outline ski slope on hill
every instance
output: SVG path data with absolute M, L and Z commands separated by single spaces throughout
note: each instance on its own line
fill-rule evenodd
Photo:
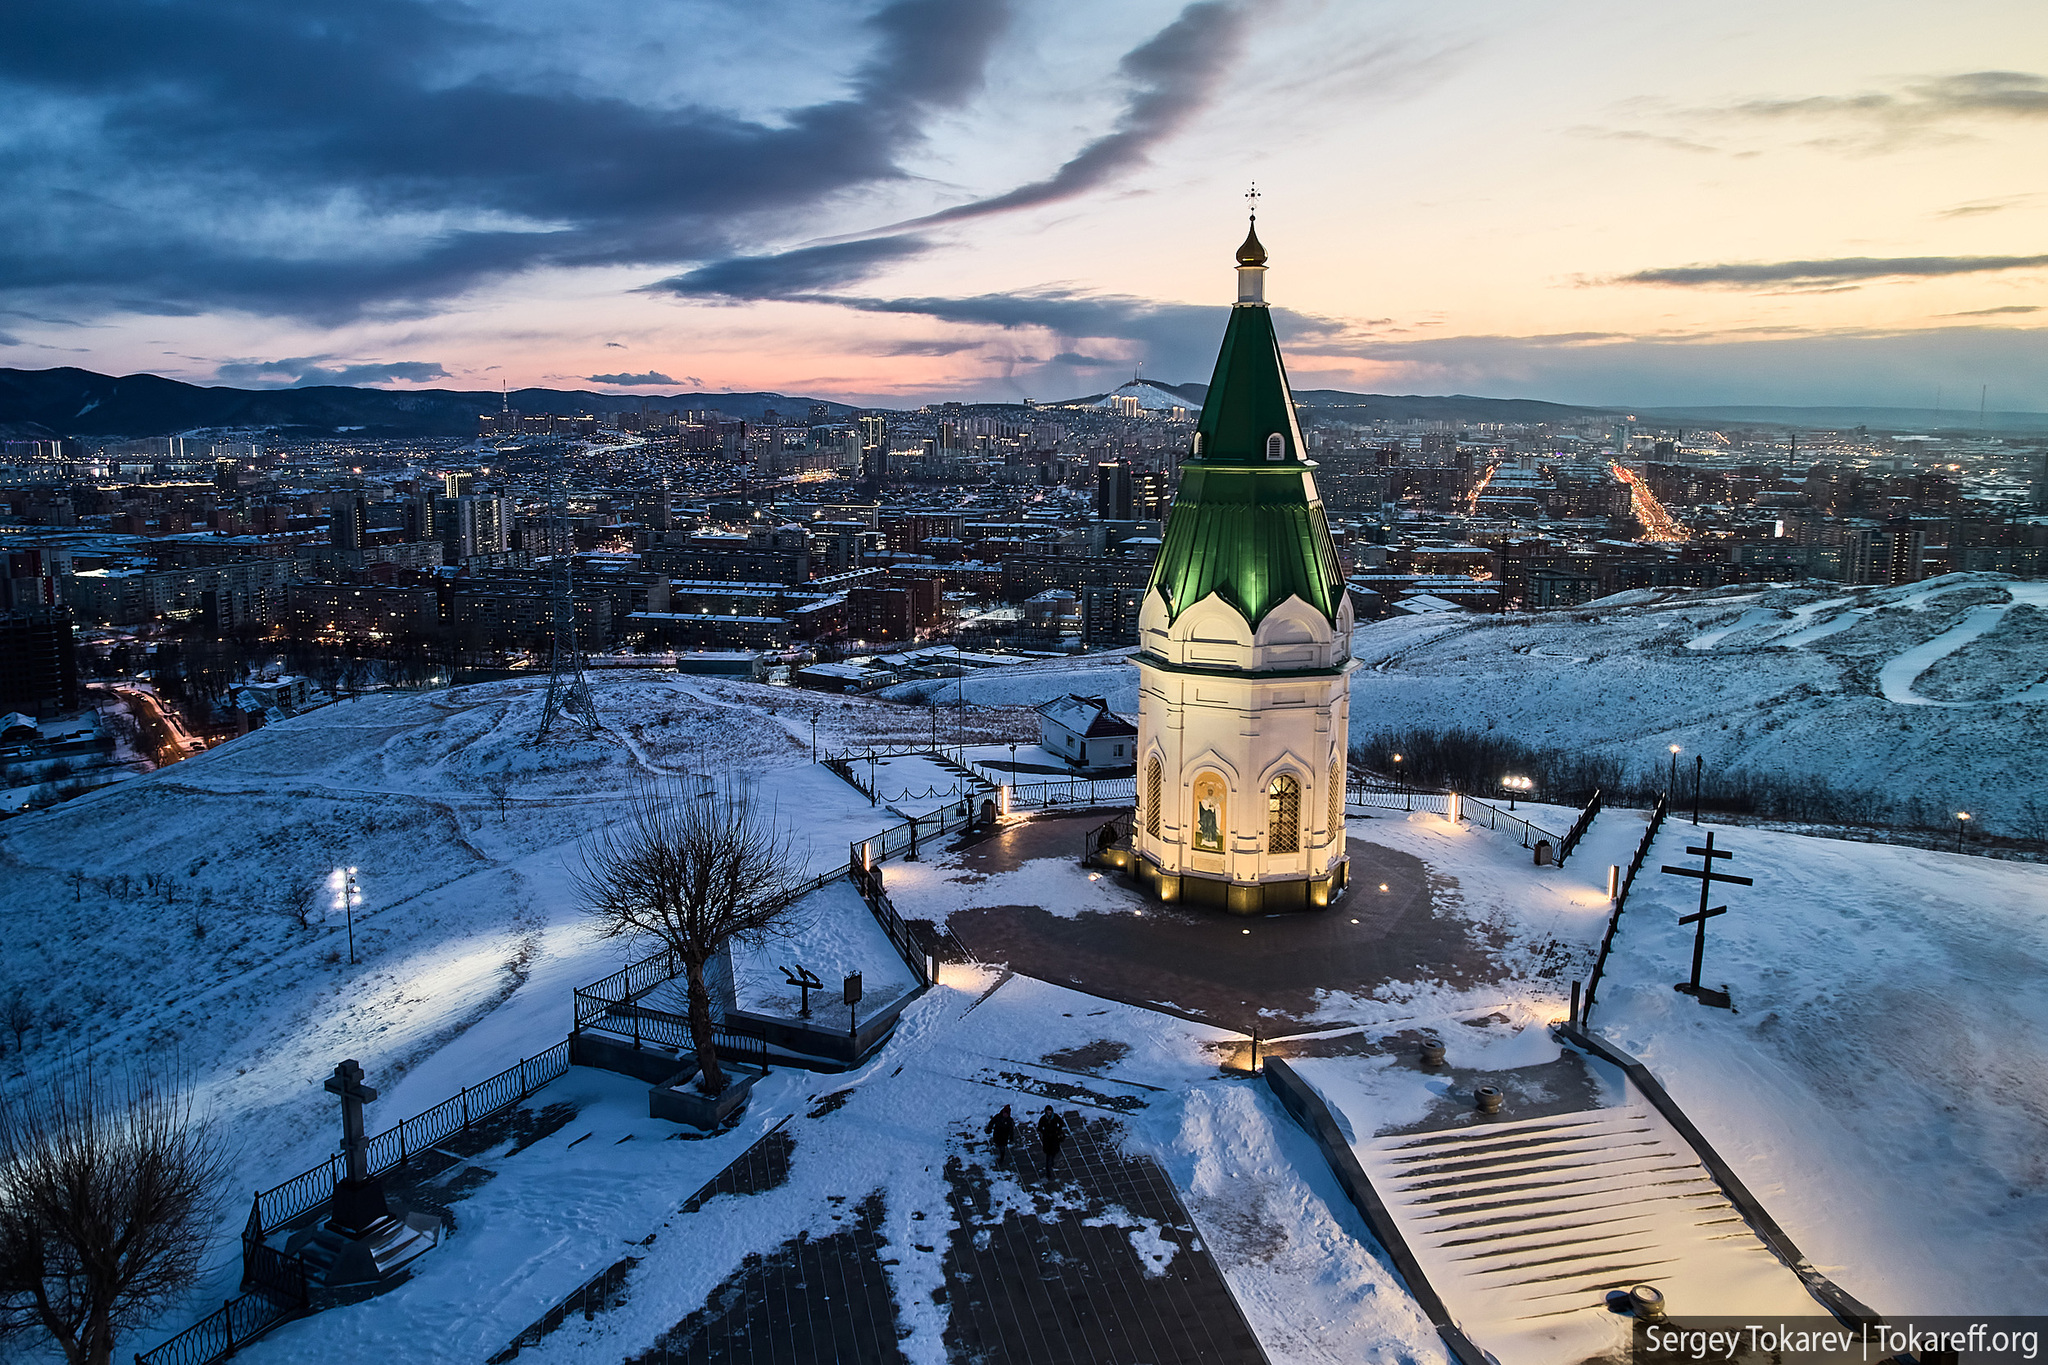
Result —
M 2038 754 L 2048 750 L 2048 585 L 1995 574 L 1959 574 L 1895 588 L 1852 588 L 1822 583 L 1622 594 L 1572 610 L 1502 616 L 1434 615 L 1365 624 L 1354 632 L 1353 739 L 1383 728 L 1493 728 L 1534 746 L 1587 750 L 1617 759 L 1634 773 L 1662 767 L 1674 742 L 1718 772 L 1745 769 L 1920 796 L 1932 823 L 1966 808 L 1985 830 L 2024 837 L 2048 837 L 2048 801 L 2039 798 Z M 1125 652 L 1022 666 L 964 680 L 969 703 L 1025 705 L 1065 692 L 1104 695 L 1118 711 L 1136 711 L 1138 677 Z

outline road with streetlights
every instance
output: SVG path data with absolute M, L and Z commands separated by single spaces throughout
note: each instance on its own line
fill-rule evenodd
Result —
M 1641 477 L 1617 462 L 1610 467 L 1614 476 L 1631 490 L 1633 514 L 1645 529 L 1640 539 L 1647 542 L 1685 542 L 1691 538 L 1653 494 Z
M 149 736 L 155 760 L 161 767 L 205 751 L 205 743 L 186 729 L 175 708 L 164 702 L 152 691 L 137 685 L 116 683 L 110 688 L 128 703 Z

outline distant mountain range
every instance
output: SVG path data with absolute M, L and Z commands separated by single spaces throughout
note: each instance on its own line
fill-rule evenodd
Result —
M 438 390 L 400 391 L 334 386 L 255 390 L 193 385 L 148 374 L 114 377 L 71 367 L 45 370 L 0 369 L 0 433 L 17 437 L 143 437 L 205 429 L 262 427 L 301 436 L 355 430 L 367 438 L 475 436 L 479 414 L 498 411 L 508 397 L 497 392 Z M 530 388 L 509 392 L 510 406 L 525 413 L 602 413 L 637 410 L 644 403 L 665 408 L 714 409 L 751 421 L 761 421 L 766 409 L 801 418 L 818 401 L 836 418 L 862 410 L 847 404 L 772 393 L 684 393 L 658 397 Z
M 152 375 L 108 376 L 72 367 L 43 370 L 0 369 L 0 436 L 127 438 L 226 428 L 264 428 L 295 437 L 356 431 L 366 438 L 473 436 L 478 415 L 496 411 L 507 398 L 497 392 L 429 389 L 403 391 L 333 386 L 257 390 L 194 385 Z M 1429 420 L 1519 423 L 1603 420 L 1621 416 L 1628 409 L 1485 397 L 1364 394 L 1333 390 L 1301 390 L 1294 395 L 1301 407 L 1352 420 Z M 1711 406 L 1632 410 L 1639 421 L 1668 427 L 1752 425 L 1786 428 L 1844 429 L 1859 426 L 1891 432 L 1979 430 L 1977 413 L 1904 408 Z M 771 392 L 637 395 L 527 388 L 510 392 L 510 406 L 527 413 L 619 412 L 654 404 L 664 408 L 713 409 L 750 421 L 762 421 L 769 410 L 800 419 L 818 402 L 836 419 L 864 410 L 853 405 Z M 1982 430 L 2002 434 L 2048 432 L 2048 412 L 1993 412 L 1982 415 Z M 1121 388 L 1143 387 L 1152 407 L 1169 394 L 1199 408 L 1208 386 L 1140 380 Z M 1067 400 L 1070 405 L 1097 405 L 1110 394 Z M 968 404 L 976 410 L 1009 409 L 1015 404 Z
M 1332 390 L 1296 390 L 1293 395 L 1300 408 L 1328 410 L 1332 416 L 1357 420 L 1453 420 L 1510 423 L 1562 422 L 1619 416 L 1624 410 L 1566 405 L 1537 400 L 1484 398 L 1466 395 L 1439 396 L 1364 394 Z M 1058 406 L 1106 406 L 1113 395 L 1132 395 L 1148 408 L 1164 407 L 1167 395 L 1199 409 L 1209 386 L 1199 383 L 1172 385 L 1157 380 L 1133 379 L 1110 391 L 1065 401 Z

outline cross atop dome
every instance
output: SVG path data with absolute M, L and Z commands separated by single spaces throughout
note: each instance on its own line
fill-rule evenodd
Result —
M 1256 234 L 1256 203 L 1261 196 L 1254 183 L 1246 194 L 1250 224 L 1247 237 L 1236 253 L 1236 263 L 1241 268 L 1263 268 L 1267 263 L 1267 254 Z

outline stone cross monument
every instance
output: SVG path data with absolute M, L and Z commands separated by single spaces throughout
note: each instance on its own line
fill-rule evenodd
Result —
M 368 1140 L 364 1126 L 363 1105 L 377 1098 L 378 1091 L 363 1084 L 364 1072 L 356 1060 L 348 1059 L 339 1064 L 323 1088 L 341 1098 L 343 1125 L 342 1149 L 345 1161 L 345 1178 L 337 1184 L 329 1224 L 342 1232 L 360 1233 L 390 1215 L 381 1179 L 371 1177 L 368 1167 Z

